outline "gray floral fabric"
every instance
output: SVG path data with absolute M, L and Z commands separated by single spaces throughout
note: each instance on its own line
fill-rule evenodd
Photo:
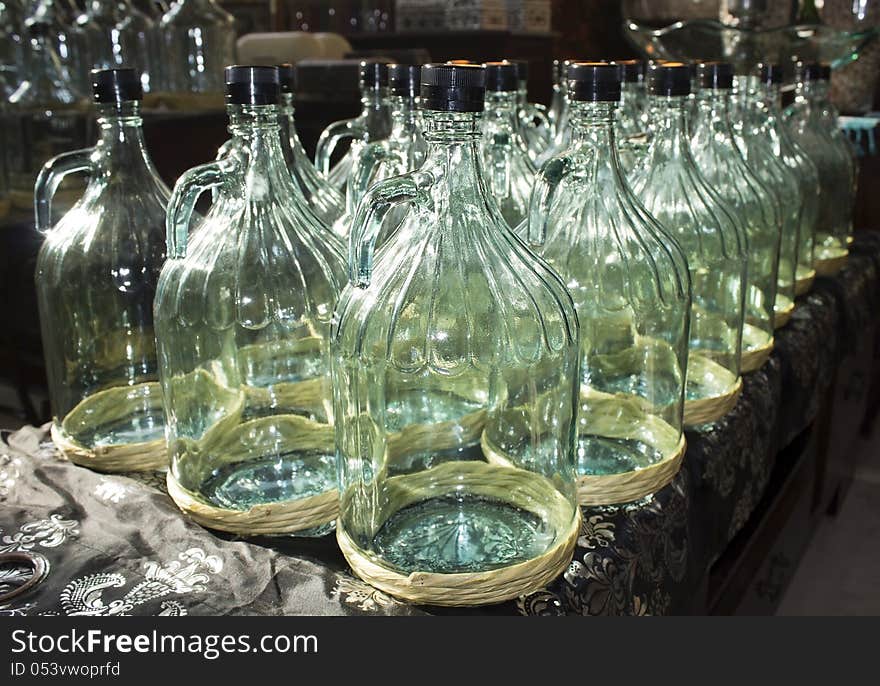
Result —
M 639 501 L 618 506 L 582 508 L 583 524 L 569 569 L 545 589 L 510 603 L 466 610 L 416 607 L 398 601 L 352 577 L 331 536 L 309 541 L 278 538 L 243 540 L 208 532 L 184 518 L 165 493 L 163 474 L 102 475 L 66 462 L 55 452 L 45 428 L 27 427 L 8 436 L 0 446 L 0 552 L 25 551 L 42 555 L 50 565 L 49 575 L 34 591 L 0 606 L 0 615 L 117 615 L 366 614 L 409 615 L 435 613 L 553 615 L 619 615 L 686 614 L 700 609 L 698 594 L 708 569 L 746 522 L 763 495 L 778 452 L 809 426 L 831 381 L 836 364 L 856 336 L 880 311 L 880 234 L 859 235 L 846 268 L 836 277 L 818 279 L 811 293 L 801 299 L 790 323 L 776 334 L 776 346 L 768 364 L 744 378 L 744 391 L 735 409 L 720 421 L 687 433 L 688 448 L 681 471 L 669 486 Z M 0 575 L 0 590 L 9 582 Z

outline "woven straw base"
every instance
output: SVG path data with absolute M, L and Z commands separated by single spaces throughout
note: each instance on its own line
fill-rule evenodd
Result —
M 166 479 L 169 494 L 179 508 L 195 522 L 207 528 L 247 536 L 290 534 L 318 527 L 335 519 L 338 513 L 338 491 L 334 490 L 315 496 L 287 502 L 257 505 L 247 510 L 233 510 L 210 505 L 183 487 L 169 469 Z
M 686 451 L 686 441 L 683 434 L 676 451 L 666 456 L 660 461 L 645 468 L 620 474 L 600 475 L 582 475 L 578 477 L 577 484 L 578 503 L 582 506 L 594 506 L 620 504 L 635 501 L 660 490 L 672 481 L 679 471 L 683 457 Z
M 714 397 L 685 401 L 683 422 L 685 426 L 692 427 L 715 422 L 727 414 L 735 407 L 742 390 L 742 380 L 739 376 L 735 383 L 727 393 Z
M 815 271 L 818 276 L 834 276 L 846 265 L 848 258 L 848 249 L 839 254 L 829 258 L 819 259 L 815 260 Z
M 816 275 L 815 269 L 810 269 L 807 275 L 796 279 L 795 286 L 795 296 L 801 296 L 810 291 L 814 282 Z
M 146 401 L 152 411 L 161 412 L 161 391 L 156 381 L 130 386 L 115 387 L 98 392 L 84 399 L 66 415 L 60 426 L 53 422 L 51 429 L 51 436 L 57 448 L 72 462 L 98 471 L 109 472 L 150 471 L 162 469 L 168 466 L 169 456 L 164 438 L 152 441 L 127 444 L 99 446 L 87 448 L 70 437 L 80 434 L 83 429 L 92 425 L 123 420 L 143 410 Z
M 767 362 L 773 350 L 775 339 L 756 327 L 746 324 L 744 327 L 742 345 L 742 353 L 740 369 L 743 374 L 758 370 Z
M 774 313 L 774 329 L 778 329 L 784 327 L 790 320 L 795 308 L 795 302 L 789 302 L 783 309 L 775 310 Z
M 382 591 L 409 602 L 442 606 L 468 606 L 500 603 L 540 589 L 558 577 L 570 563 L 580 528 L 581 516 L 577 507 L 572 518 L 570 506 L 546 478 L 524 470 L 494 466 L 479 462 L 467 463 L 444 463 L 424 472 L 393 478 L 398 481 L 401 500 L 394 505 L 401 507 L 417 502 L 427 483 L 453 486 L 463 484 L 477 493 L 485 492 L 499 498 L 525 490 L 539 497 L 531 502 L 532 506 L 545 507 L 557 530 L 556 542 L 548 551 L 533 559 L 491 571 L 447 574 L 427 572 L 400 573 L 382 565 L 355 544 L 341 526 L 337 527 L 337 541 L 352 570 L 358 577 Z M 524 506 L 528 499 L 522 496 L 518 506 Z

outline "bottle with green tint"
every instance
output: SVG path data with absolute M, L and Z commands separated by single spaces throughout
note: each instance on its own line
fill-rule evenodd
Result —
M 91 72 L 99 135 L 96 147 L 64 153 L 48 161 L 37 177 L 34 194 L 37 229 L 47 235 L 38 255 L 35 279 L 53 418 L 52 438 L 71 459 L 107 471 L 157 470 L 167 464 L 164 436 L 165 427 L 154 333 L 152 303 L 165 253 L 163 225 L 169 193 L 150 160 L 143 138 L 140 104 L 143 96 L 140 79 L 134 69 L 110 69 Z M 53 225 L 51 216 L 55 193 L 65 175 L 86 171 L 90 178 L 81 199 Z
M 336 472 L 329 365 L 330 320 L 346 272 L 342 245 L 313 214 L 285 164 L 279 127 L 281 95 L 277 67 L 233 66 L 225 70 L 233 154 L 185 173 L 174 188 L 166 219 L 168 258 L 160 277 L 155 302 L 156 331 L 171 464 L 169 490 L 179 507 L 203 525 L 244 535 L 268 534 L 319 535 L 332 530 L 337 508 Z M 200 194 L 218 185 L 221 189 L 197 231 L 190 231 L 194 206 Z
M 535 160 L 547 149 L 552 133 L 546 107 L 528 101 L 528 83 L 529 63 L 524 60 L 504 60 L 516 66 L 518 86 L 517 91 L 518 111 L 522 137 L 526 141 L 531 159 Z
M 512 233 L 488 193 L 480 159 L 486 71 L 482 66 L 445 64 L 421 67 L 421 107 L 428 154 L 422 169 L 380 182 L 366 193 L 352 227 L 349 283 L 339 301 L 333 327 L 333 381 L 341 496 L 337 540 L 354 572 L 376 587 L 409 600 L 438 604 L 497 602 L 541 587 L 567 567 L 580 516 L 575 501 L 574 424 L 578 369 L 577 317 L 563 282 Z M 381 250 L 372 249 L 387 211 L 406 206 L 407 219 Z M 465 598 L 460 591 L 462 574 L 468 574 Z
M 760 78 L 756 75 L 740 77 L 743 93 L 740 98 L 740 127 L 734 130 L 736 142 L 749 168 L 762 184 L 764 189 L 773 194 L 780 212 L 780 248 L 777 275 L 777 288 L 774 309 L 774 326 L 779 329 L 787 323 L 794 309 L 796 271 L 799 242 L 800 215 L 803 202 L 799 180 L 779 156 L 779 140 L 774 141 L 775 131 L 775 113 L 766 107 L 760 96 Z
M 833 274 L 842 267 L 848 257 L 848 238 L 851 226 L 853 187 L 850 160 L 834 142 L 820 104 L 822 95 L 821 74 L 821 65 L 813 63 L 798 63 L 796 70 L 795 102 L 785 110 L 786 123 L 794 139 L 803 149 L 817 168 L 819 179 L 819 211 L 816 228 L 814 252 L 814 266 L 818 274 Z
M 740 391 L 740 357 L 747 273 L 747 240 L 735 216 L 716 191 L 698 171 L 691 152 L 687 126 L 690 86 L 689 68 L 683 64 L 652 64 L 647 72 L 648 119 L 651 123 L 651 140 L 643 161 L 629 177 L 632 190 L 656 220 L 673 235 L 686 255 L 692 290 L 685 412 L 685 423 L 706 423 L 717 420 L 732 408 Z
M 819 197 L 817 193 L 819 186 L 818 171 L 806 153 L 794 140 L 784 122 L 781 107 L 780 85 L 782 81 L 782 70 L 780 65 L 760 64 L 757 71 L 759 78 L 757 108 L 753 111 L 760 125 L 762 117 L 765 121 L 773 155 L 787 167 L 797 182 L 799 189 L 799 224 L 796 257 L 795 295 L 799 296 L 809 291 L 815 276 L 813 265 L 814 241 L 819 208 Z M 780 289 L 782 286 L 782 267 L 785 248 L 783 243 L 780 259 Z
M 342 194 L 329 183 L 317 170 L 305 151 L 296 129 L 294 99 L 296 89 L 295 68 L 290 63 L 278 66 L 282 98 L 279 109 L 281 113 L 280 130 L 282 141 L 282 148 L 286 162 L 295 182 L 314 214 L 329 227 L 344 214 L 345 202 Z
M 369 187 L 381 180 L 417 169 L 424 162 L 427 146 L 419 128 L 417 102 L 420 72 L 420 66 L 391 63 L 388 67 L 392 126 L 390 134 L 386 139 L 366 144 L 359 156 L 355 159 L 348 182 L 346 196 L 347 216 L 336 226 L 336 232 L 346 237 L 358 205 Z M 387 235 L 394 227 L 389 226 L 382 232 Z
M 481 148 L 483 170 L 488 187 L 508 225 L 515 230 L 527 215 L 529 199 L 536 171 L 529 155 L 528 145 L 521 135 L 521 128 L 518 124 L 518 83 L 516 66 L 508 62 L 491 62 L 486 64 L 486 97 Z
M 646 468 L 681 451 L 683 401 L 687 363 L 690 286 L 686 258 L 674 239 L 659 226 L 631 191 L 619 162 L 616 141 L 615 113 L 620 97 L 620 71 L 616 65 L 605 63 L 573 63 L 568 70 L 571 136 L 570 147 L 544 164 L 537 177 L 530 205 L 529 238 L 539 255 L 560 274 L 574 300 L 581 331 L 581 366 L 578 414 L 578 472 L 582 475 L 607 475 Z
M 315 166 L 328 180 L 331 186 L 341 191 L 345 188 L 355 161 L 365 144 L 387 138 L 391 129 L 391 109 L 389 101 L 388 80 L 388 70 L 385 62 L 365 61 L 360 64 L 360 82 L 362 111 L 357 117 L 332 123 L 321 133 L 316 147 Z M 336 164 L 331 167 L 333 154 L 340 143 L 346 140 L 350 141 L 350 147 Z
M 696 126 L 691 132 L 691 149 L 698 169 L 731 209 L 745 229 L 748 246 L 749 262 L 742 350 L 741 372 L 753 371 L 764 364 L 772 351 L 780 242 L 780 209 L 772 191 L 766 188 L 750 169 L 736 144 L 729 116 L 729 103 L 733 80 L 733 71 L 730 63 L 713 63 L 699 64 L 698 73 L 701 88 L 698 92 Z

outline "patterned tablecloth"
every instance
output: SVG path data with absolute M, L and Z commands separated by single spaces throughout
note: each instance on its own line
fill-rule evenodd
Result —
M 616 615 L 689 613 L 708 569 L 747 520 L 765 491 L 776 453 L 810 424 L 830 383 L 838 360 L 877 313 L 880 302 L 880 234 L 868 233 L 857 237 L 847 267 L 834 278 L 819 278 L 811 292 L 800 300 L 790 323 L 777 333 L 774 354 L 762 369 L 745 377 L 744 391 L 736 408 L 723 420 L 687 434 L 688 447 L 682 470 L 669 486 L 640 501 L 621 506 L 584 508 L 582 529 L 570 568 L 546 589 L 503 605 L 461 611 L 405 605 L 352 577 L 332 537 L 310 541 L 277 538 L 244 541 L 215 535 L 184 519 L 165 493 L 163 475 L 114 476 L 95 473 L 60 459 L 43 428 L 28 427 L 7 436 L 0 448 L 0 552 L 27 551 L 43 554 L 51 566 L 47 578 L 31 592 L 0 607 L 0 615 L 367 614 L 421 614 L 425 612 Z M 15 570 L 0 571 L 0 592 L 9 581 Z

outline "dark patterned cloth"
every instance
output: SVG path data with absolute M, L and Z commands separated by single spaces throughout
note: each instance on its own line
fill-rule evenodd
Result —
M 764 493 L 777 453 L 810 425 L 833 378 L 835 366 L 864 328 L 877 318 L 880 301 L 880 235 L 859 235 L 846 268 L 834 278 L 818 278 L 812 292 L 800 300 L 790 323 L 776 334 L 775 350 L 764 368 L 745 377 L 742 396 L 733 411 L 720 421 L 687 433 L 688 448 L 681 471 L 669 486 L 640 501 L 619 506 L 583 508 L 583 523 L 573 559 L 566 572 L 547 588 L 503 605 L 465 610 L 414 607 L 395 600 L 352 577 L 331 536 L 309 542 L 283 538 L 244 541 L 213 534 L 184 519 L 167 496 L 161 475 L 101 475 L 60 460 L 44 429 L 28 427 L 7 437 L 0 449 L 0 552 L 23 551 L 42 554 L 51 566 L 46 580 L 30 593 L 0 607 L 0 615 L 367 614 L 407 615 L 433 613 L 557 615 L 563 614 L 610 615 L 685 614 L 701 608 L 699 594 L 709 568 L 748 519 Z M 0 571 L 0 594 L 6 583 Z

